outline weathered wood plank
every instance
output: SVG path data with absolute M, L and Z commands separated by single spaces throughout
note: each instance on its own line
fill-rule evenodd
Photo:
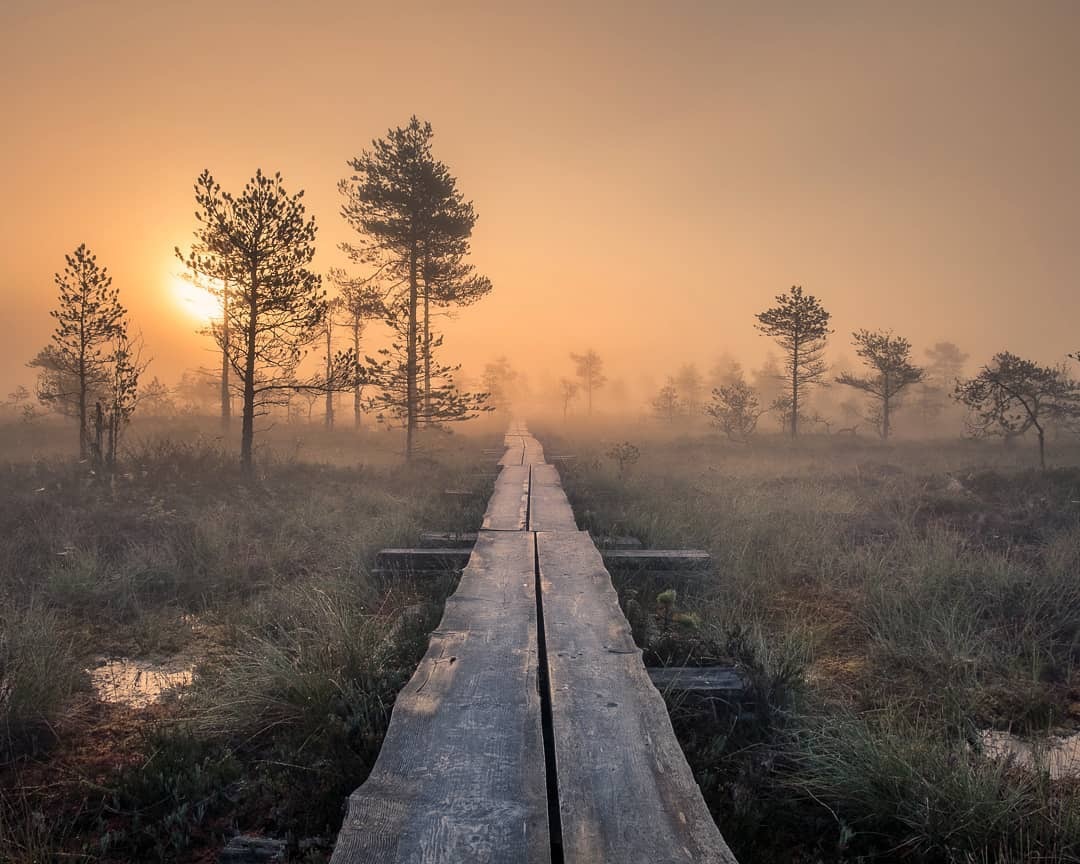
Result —
M 517 465 L 504 468 L 495 484 L 492 496 L 489 500 L 482 524 L 482 528 L 488 530 L 507 530 L 520 531 L 526 527 L 526 518 L 528 505 L 529 467 Z
M 381 549 L 376 553 L 375 566 L 381 570 L 402 570 L 421 571 L 463 569 L 478 535 L 474 533 L 455 534 L 451 532 L 425 532 L 421 534 L 419 547 L 393 547 Z M 659 576 L 686 571 L 699 571 L 709 564 L 709 554 L 692 550 L 633 550 L 601 548 L 600 552 L 605 568 L 618 571 L 627 570 L 640 571 Z M 577 530 L 571 527 L 562 530 Z
M 701 550 L 616 549 L 607 549 L 602 552 L 606 567 L 636 568 L 654 571 L 705 570 L 711 564 L 711 556 L 707 551 Z
M 641 540 L 635 537 L 624 535 L 617 535 L 613 536 L 592 536 L 594 544 L 604 552 L 610 550 L 636 550 L 644 548 Z
M 471 548 L 475 543 L 478 536 L 477 532 L 448 532 L 424 531 L 419 534 L 419 546 L 428 548 L 441 547 Z
M 663 698 L 650 681 L 596 547 L 585 532 L 539 533 L 538 544 L 563 847 L 566 864 L 617 862 L 621 864 L 690 864 L 734 864 L 735 860 L 712 819 L 673 732 Z
M 529 528 L 535 531 L 576 531 L 577 527 L 572 508 L 562 487 L 559 476 L 553 465 L 532 465 Z
M 504 454 L 497 464 L 502 467 L 522 466 L 523 462 L 524 449 L 520 444 L 508 446 Z
M 375 566 L 379 569 L 406 571 L 439 571 L 464 569 L 470 559 L 471 549 L 459 547 L 437 547 L 433 548 L 387 548 L 379 550 L 376 554 Z
M 746 692 L 747 683 L 744 677 L 734 666 L 715 666 L 713 667 L 649 667 L 647 671 L 650 679 L 656 688 L 662 692 L 668 691 L 686 693 L 702 696 L 736 697 Z
M 350 797 L 349 808 L 332 857 L 332 864 L 456 864 L 463 861 L 497 864 L 551 864 L 538 685 L 534 553 L 532 537 L 526 532 L 482 532 L 456 592 L 447 602 L 445 613 L 415 674 L 396 699 L 389 729 L 370 777 Z

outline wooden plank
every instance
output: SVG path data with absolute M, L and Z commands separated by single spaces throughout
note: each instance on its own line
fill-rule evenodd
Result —
M 617 535 L 613 536 L 592 536 L 594 544 L 604 552 L 611 550 L 635 550 L 643 548 L 643 544 L 641 540 L 635 537 L 624 535 Z
M 528 504 L 529 468 L 521 465 L 503 468 L 496 483 L 482 522 L 482 529 L 520 531 L 525 529 Z
M 532 465 L 529 525 L 530 529 L 536 531 L 578 531 L 573 512 L 562 486 L 556 469 L 550 465 Z
M 524 444 L 523 449 L 523 464 L 533 465 L 544 464 L 545 461 L 543 448 L 537 440 L 531 436 L 529 436 L 523 439 Z
M 747 690 L 747 681 L 736 668 L 731 666 L 714 666 L 712 667 L 649 667 L 647 671 L 650 679 L 655 687 L 662 692 L 670 691 L 705 696 L 737 697 Z
M 424 531 L 419 534 L 419 545 L 426 548 L 441 547 L 471 548 L 475 543 L 478 536 L 476 532 L 446 532 Z
M 662 696 L 651 683 L 596 548 L 585 532 L 556 532 L 537 535 L 549 677 L 563 849 L 566 864 L 617 862 L 624 864 L 734 864 L 734 859 L 711 817 L 675 737 Z
M 434 548 L 385 548 L 377 551 L 375 568 L 402 571 L 434 571 L 461 570 L 467 565 L 471 552 L 471 548 L 451 547 Z
M 524 448 L 519 444 L 513 444 L 508 446 L 504 454 L 497 464 L 502 467 L 521 466 L 523 463 Z
M 603 550 L 603 559 L 606 567 L 633 568 L 657 571 L 701 570 L 708 568 L 711 562 L 711 556 L 707 551 L 701 550 L 616 549 Z
M 467 861 L 494 864 L 550 864 L 550 842 L 538 687 L 534 553 L 532 536 L 526 532 L 482 532 L 456 592 L 447 602 L 444 615 L 415 674 L 396 699 L 388 732 L 369 778 L 353 793 L 331 864 L 448 864 Z

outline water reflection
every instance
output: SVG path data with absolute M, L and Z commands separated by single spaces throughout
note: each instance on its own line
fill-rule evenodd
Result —
M 94 668 L 88 670 L 94 690 L 101 701 L 113 704 L 121 704 L 134 708 L 143 708 L 160 701 L 166 693 L 190 684 L 193 677 L 194 664 L 175 660 L 161 663 L 123 658 L 102 658 Z
M 985 730 L 980 733 L 980 743 L 984 752 L 989 758 L 997 760 L 1010 760 L 1020 768 L 1037 768 L 1047 771 L 1052 779 L 1080 777 L 1080 733 L 1050 736 L 1038 742 L 1027 741 L 1008 732 Z

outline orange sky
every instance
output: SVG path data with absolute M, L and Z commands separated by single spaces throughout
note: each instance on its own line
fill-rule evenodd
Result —
M 11 326 L 0 349 L 0 396 L 29 375 L 22 366 L 50 337 L 54 273 L 68 251 L 84 240 L 109 267 L 163 379 L 213 359 L 170 285 L 174 245 L 187 245 L 193 225 L 192 181 L 204 167 L 235 189 L 257 168 L 281 171 L 290 187 L 303 188 L 320 225 L 320 269 L 344 263 L 335 243 L 347 238 L 336 189 L 347 159 L 414 112 L 435 125 L 437 150 L 479 212 L 474 261 L 495 283 L 495 293 L 449 326 L 445 352 L 472 370 L 502 352 L 537 381 L 570 371 L 565 352 L 594 343 L 607 357 L 611 377 L 662 377 L 690 359 L 706 366 L 724 348 L 756 363 L 768 347 L 751 317 L 793 282 L 820 296 L 834 315 L 838 354 L 854 327 L 891 327 L 923 346 L 950 337 L 981 361 L 1002 347 L 1051 362 L 1080 346 L 1080 2 L 831 3 L 639 2 L 366 4 L 362 2 L 72 2 L 5 0 L 0 5 L 0 144 L 7 202 L 0 212 L 0 287 Z

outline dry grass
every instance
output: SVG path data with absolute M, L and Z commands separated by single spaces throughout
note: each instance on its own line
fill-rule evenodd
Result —
M 490 440 L 442 435 L 426 439 L 421 457 L 411 466 L 401 465 L 398 435 L 384 432 L 338 432 L 273 430 L 264 437 L 255 481 L 242 480 L 234 454 L 204 428 L 156 430 L 146 425 L 133 428 L 121 470 L 108 480 L 51 451 L 55 429 L 40 430 L 30 458 L 5 464 L 0 482 L 0 712 L 3 739 L 0 861 L 43 861 L 62 852 L 79 860 L 186 860 L 233 829 L 265 830 L 280 836 L 333 838 L 346 794 L 363 780 L 378 751 L 396 691 L 412 672 L 444 598 L 439 592 L 382 583 L 369 570 L 378 547 L 412 543 L 421 529 L 476 529 L 490 481 L 474 477 Z M 194 683 L 178 698 L 145 708 L 100 705 L 88 689 L 84 670 L 99 656 L 186 660 L 197 665 Z M 476 500 L 460 506 L 438 493 L 447 488 L 477 488 Z M 0 429 L 0 438 L 26 435 L 19 429 Z
M 971 749 L 978 728 L 1008 729 L 1036 736 L 1053 727 L 1071 728 L 1080 698 L 1080 469 L 1065 466 L 1038 473 L 1028 448 L 966 441 L 902 442 L 887 447 L 873 440 L 810 437 L 796 445 L 768 435 L 749 446 L 728 445 L 711 436 L 634 437 L 642 458 L 624 478 L 603 455 L 611 442 L 554 430 L 542 437 L 548 450 L 579 456 L 563 477 L 581 524 L 598 534 L 633 534 L 655 548 L 706 547 L 715 561 L 712 581 L 680 590 L 677 609 L 701 625 L 679 639 L 683 662 L 706 662 L 718 655 L 742 663 L 765 698 L 753 721 L 675 716 L 676 727 L 727 839 L 746 861 L 902 859 L 920 861 L 1071 861 L 1080 859 L 1080 794 L 1039 774 L 1021 777 Z M 628 580 L 619 587 L 631 618 L 653 602 Z M 1063 440 L 1053 450 L 1059 465 L 1080 465 L 1080 447 Z M 733 648 L 730 634 L 754 634 Z

